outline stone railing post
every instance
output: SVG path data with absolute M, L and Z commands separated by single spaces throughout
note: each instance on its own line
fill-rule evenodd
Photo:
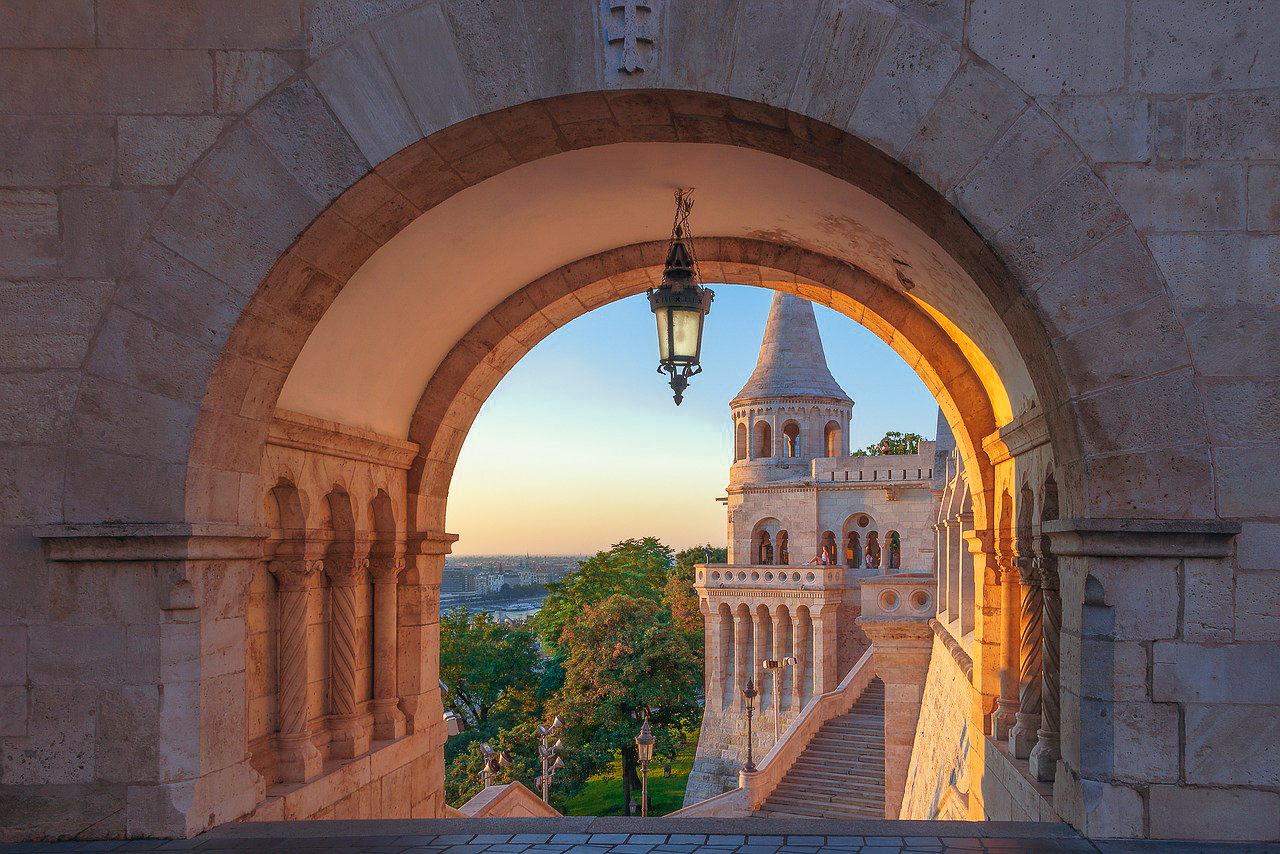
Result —
M 1041 713 L 1036 745 L 1030 752 L 1030 771 L 1040 782 L 1052 782 L 1055 776 L 1057 760 L 1060 756 L 1060 646 L 1062 611 L 1057 564 L 1052 554 L 1048 553 L 1036 559 L 1036 568 L 1041 584 L 1043 604 L 1043 619 L 1041 637 Z
M 826 603 L 819 607 L 815 616 L 813 628 L 813 644 L 814 696 L 834 690 L 840 680 L 838 664 L 838 603 Z
M 328 722 L 330 733 L 330 757 L 338 759 L 349 759 L 366 753 L 370 745 L 370 734 L 360 713 L 357 686 L 358 652 L 360 648 L 360 628 L 357 613 L 358 587 L 365 583 L 368 567 L 367 558 L 338 557 L 325 559 L 324 567 L 330 583 L 329 667 L 330 671 L 330 704 Z
M 267 566 L 278 583 L 277 600 L 279 620 L 278 731 L 276 738 L 278 756 L 275 776 L 282 782 L 303 782 L 318 776 L 322 769 L 322 757 L 312 742 L 308 724 L 307 695 L 309 678 L 308 655 L 308 603 L 311 579 L 322 570 L 322 562 L 294 558 L 271 560 Z
M 1018 682 L 1019 699 L 1016 720 L 1008 735 L 1009 751 L 1017 758 L 1027 760 L 1035 744 L 1041 716 L 1042 671 L 1042 618 L 1043 604 L 1040 579 L 1032 557 L 1020 548 L 1015 560 L 1020 585 Z
M 406 719 L 399 707 L 397 668 L 397 611 L 399 578 L 405 567 L 404 558 L 392 555 L 370 557 L 369 565 L 374 594 L 373 613 L 374 685 L 372 706 L 373 716 L 373 739 L 388 740 L 399 738 L 406 734 Z
M 885 689 L 885 819 L 897 819 L 900 814 L 934 638 L 934 633 L 927 620 L 932 610 L 924 618 L 869 616 L 858 617 L 857 623 L 871 640 L 875 673 L 883 681 Z
M 793 624 L 793 655 L 796 660 L 792 685 L 793 707 L 799 712 L 808 698 L 806 687 L 809 680 L 807 674 L 812 662 L 812 617 L 807 611 L 797 611 Z
M 760 693 L 756 706 L 762 711 L 772 703 L 772 688 L 764 683 L 773 675 L 767 672 L 763 666 L 763 661 L 771 656 L 770 646 L 772 638 L 772 623 L 768 610 L 757 607 L 753 612 L 753 658 L 750 669 L 756 688 Z

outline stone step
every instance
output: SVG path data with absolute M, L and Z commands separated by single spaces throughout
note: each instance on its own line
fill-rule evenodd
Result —
M 884 806 L 883 802 L 876 803 L 870 802 L 861 803 L 809 802 L 782 800 L 775 802 L 771 800 L 764 805 L 764 809 L 775 809 L 814 815 L 844 815 L 860 813 L 868 813 L 882 816 L 884 812 Z
M 836 769 L 804 769 L 795 775 L 795 786 L 804 787 L 809 780 L 814 784 L 832 787 L 852 786 L 877 787 L 883 788 L 884 782 L 883 772 L 879 774 L 865 773 L 844 773 Z M 790 774 L 788 778 L 781 781 L 778 787 L 792 785 Z
M 817 804 L 835 803 L 840 804 L 878 804 L 883 806 L 884 800 L 883 795 L 865 794 L 861 792 L 816 792 L 793 790 L 774 791 L 765 802 L 777 804 L 785 803 L 796 804 L 812 803 Z

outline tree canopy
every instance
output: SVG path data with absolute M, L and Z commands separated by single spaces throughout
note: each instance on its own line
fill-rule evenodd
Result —
M 926 440 L 918 433 L 902 433 L 898 431 L 888 431 L 880 441 L 868 446 L 864 449 L 856 450 L 850 454 L 853 456 L 889 455 L 915 454 L 919 452 L 919 443 Z

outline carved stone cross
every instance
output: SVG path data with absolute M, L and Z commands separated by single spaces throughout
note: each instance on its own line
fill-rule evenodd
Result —
M 609 23 L 607 39 L 609 45 L 621 44 L 621 53 L 618 70 L 630 74 L 644 70 L 638 46 L 641 43 L 653 45 L 654 39 L 647 20 L 642 22 L 639 17 L 640 12 L 652 13 L 652 3 L 644 0 L 611 0 L 609 7 L 611 17 L 621 11 L 621 20 Z

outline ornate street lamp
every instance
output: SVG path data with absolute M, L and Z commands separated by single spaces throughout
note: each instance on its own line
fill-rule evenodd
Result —
M 652 734 L 650 729 L 648 712 L 646 710 L 640 734 L 635 738 L 640 766 L 642 781 L 641 816 L 647 818 L 648 810 L 647 779 L 648 769 L 653 756 L 654 746 L 656 739 Z
M 700 355 L 704 320 L 715 294 L 709 289 L 701 286 L 688 220 L 692 205 L 691 190 L 676 190 L 676 212 L 661 286 L 647 291 L 651 308 L 656 317 L 660 360 L 658 373 L 669 373 L 676 405 L 680 405 L 690 377 L 701 372 Z
M 494 750 L 488 742 L 481 742 L 480 747 L 482 754 L 482 768 L 478 776 L 486 788 L 492 784 L 492 780 L 500 772 L 501 768 L 509 767 L 513 762 L 507 750 Z
M 550 725 L 537 725 L 537 732 L 540 740 L 539 753 L 542 765 L 542 774 L 537 779 L 537 784 L 541 786 L 543 801 L 549 803 L 549 789 L 556 772 L 564 767 L 564 762 L 556 753 L 564 748 L 563 742 L 557 737 L 554 743 L 550 743 L 550 739 L 563 727 L 564 721 L 557 714 Z
M 752 681 L 748 680 L 747 685 L 742 694 L 746 701 L 747 727 L 747 760 L 742 770 L 753 773 L 756 769 L 753 761 L 752 744 L 752 721 L 754 710 L 753 700 L 759 695 Z
M 780 729 L 779 712 L 781 691 L 782 671 L 784 667 L 794 667 L 796 663 L 795 657 L 788 657 L 781 659 L 766 659 L 762 661 L 763 668 L 770 671 L 777 670 L 777 674 L 772 674 L 774 702 L 773 709 L 775 745 L 780 739 Z

